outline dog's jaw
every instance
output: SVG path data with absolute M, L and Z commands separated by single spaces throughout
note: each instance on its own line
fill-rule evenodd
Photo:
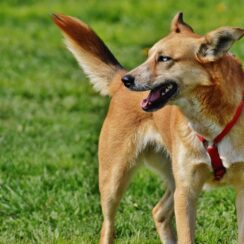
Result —
M 144 99 L 141 104 L 142 109 L 147 112 L 152 112 L 157 110 L 161 108 L 167 104 L 169 100 L 177 94 L 178 90 L 178 86 L 176 82 L 172 81 L 167 81 L 161 85 L 151 90 L 147 98 Z

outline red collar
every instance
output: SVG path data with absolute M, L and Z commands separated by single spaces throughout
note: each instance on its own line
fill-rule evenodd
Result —
M 197 135 L 197 136 L 202 143 L 208 154 L 211 160 L 211 164 L 214 172 L 214 179 L 216 180 L 220 180 L 226 172 L 226 168 L 224 166 L 219 154 L 217 145 L 221 142 L 224 137 L 229 133 L 232 128 L 236 123 L 240 116 L 244 106 L 244 92 L 242 96 L 242 100 L 237 108 L 236 112 L 234 116 L 224 129 L 213 141 L 212 145 L 209 145 L 209 141 L 208 141 L 203 137 L 201 135 Z

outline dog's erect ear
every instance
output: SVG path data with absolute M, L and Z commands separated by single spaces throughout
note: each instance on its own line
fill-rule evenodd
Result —
M 204 36 L 197 53 L 198 60 L 204 63 L 216 61 L 219 58 L 226 54 L 234 42 L 238 40 L 244 36 L 244 29 L 231 27 L 221 27 L 211 32 Z
M 171 31 L 174 32 L 178 33 L 185 32 L 193 32 L 193 31 L 192 27 L 185 23 L 183 19 L 183 14 L 182 12 L 178 12 L 173 19 L 171 23 Z

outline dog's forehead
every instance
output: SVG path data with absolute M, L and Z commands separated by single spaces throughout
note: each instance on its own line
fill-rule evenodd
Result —
M 158 53 L 174 57 L 177 56 L 191 56 L 196 53 L 195 52 L 199 44 L 199 36 L 192 36 L 181 34 L 171 34 L 163 38 L 156 43 L 154 45 L 150 50 L 151 55 L 152 54 L 158 54 Z

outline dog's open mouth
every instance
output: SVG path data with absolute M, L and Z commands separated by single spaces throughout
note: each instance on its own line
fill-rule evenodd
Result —
M 178 85 L 174 82 L 172 81 L 168 81 L 163 84 L 151 90 L 147 98 L 146 98 L 142 101 L 141 106 L 144 111 L 149 112 L 155 111 L 161 108 L 176 94 L 178 89 Z

